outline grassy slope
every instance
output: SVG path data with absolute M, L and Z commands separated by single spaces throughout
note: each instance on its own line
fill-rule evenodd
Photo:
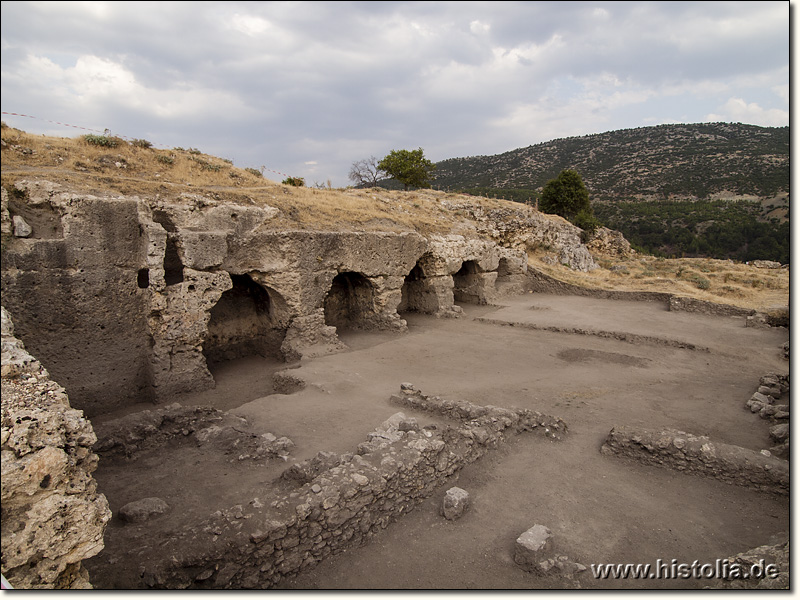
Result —
M 11 190 L 19 180 L 38 178 L 66 185 L 70 190 L 102 196 L 113 194 L 179 200 L 183 194 L 201 194 L 227 203 L 272 206 L 281 210 L 281 217 L 269 223 L 276 229 L 296 229 L 366 231 L 416 231 L 422 234 L 445 233 L 468 234 L 475 230 L 468 218 L 447 208 L 447 199 L 476 203 L 488 208 L 509 206 L 517 210 L 533 210 L 507 201 L 462 196 L 430 190 L 410 191 L 296 188 L 280 184 L 234 166 L 222 159 L 189 150 L 160 150 L 139 147 L 123 142 L 113 148 L 90 145 L 81 138 L 57 138 L 33 135 L 3 126 L 2 186 Z M 671 292 L 707 300 L 762 310 L 789 305 L 789 269 L 759 269 L 738 263 L 708 259 L 657 259 L 646 255 L 629 258 L 596 257 L 602 268 L 590 273 L 579 273 L 559 265 L 550 266 L 541 260 L 549 252 L 544 248 L 529 253 L 531 265 L 563 281 L 587 287 L 622 290 Z M 614 265 L 625 269 L 611 271 Z

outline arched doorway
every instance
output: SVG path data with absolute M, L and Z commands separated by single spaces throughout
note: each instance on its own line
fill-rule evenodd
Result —
M 342 272 L 334 277 L 329 291 L 324 300 L 325 324 L 336 328 L 339 332 L 351 329 L 364 329 L 368 319 L 375 312 L 373 298 L 374 291 L 373 286 L 362 274 L 354 272 Z
M 276 317 L 276 300 L 280 300 L 280 296 L 273 290 L 269 291 L 257 283 L 247 274 L 239 275 L 231 274 L 232 288 L 223 293 L 218 302 L 212 309 L 203 351 L 209 366 L 225 361 L 255 355 L 282 361 L 281 345 L 286 335 L 286 329 Z
M 463 261 L 461 268 L 453 276 L 453 288 L 454 300 L 458 302 L 472 304 L 482 304 L 482 291 L 484 283 L 481 274 L 483 271 L 474 260 Z

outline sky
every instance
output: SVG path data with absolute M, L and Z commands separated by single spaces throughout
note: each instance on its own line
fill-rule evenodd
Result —
M 307 185 L 347 186 L 351 164 L 374 155 L 380 159 L 392 150 L 422 148 L 429 160 L 496 154 L 556 139 L 667 123 L 738 122 L 762 126 L 789 126 L 790 1 L 700 2 L 28 2 L 3 0 L 1 6 L 2 55 L 1 100 L 4 123 L 32 133 L 68 137 L 107 130 L 126 139 L 146 139 L 159 148 L 187 147 L 233 161 L 236 167 L 263 168 L 265 177 L 279 181 L 288 175 L 305 178 Z

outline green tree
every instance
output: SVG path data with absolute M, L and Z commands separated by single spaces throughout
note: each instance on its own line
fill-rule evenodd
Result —
M 584 213 L 583 219 L 592 214 L 588 191 L 585 186 L 579 174 L 573 170 L 564 170 L 556 178 L 551 180 L 544 186 L 539 203 L 539 210 L 546 213 L 559 215 L 572 222 L 579 213 Z
M 378 168 L 404 185 L 406 190 L 411 186 L 420 188 L 425 187 L 430 187 L 430 178 L 435 166 L 432 162 L 424 157 L 423 148 L 415 150 L 393 150 L 379 162 Z

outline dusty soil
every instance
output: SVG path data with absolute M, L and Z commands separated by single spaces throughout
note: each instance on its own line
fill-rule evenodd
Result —
M 164 531 L 238 503 L 269 499 L 275 477 L 294 460 L 304 460 L 319 451 L 350 452 L 380 423 L 400 409 L 387 401 L 403 382 L 411 382 L 425 394 L 501 406 L 527 408 L 564 418 L 570 434 L 561 442 L 524 434 L 463 470 L 453 483 L 471 493 L 472 506 L 459 521 L 446 521 L 438 514 L 443 489 L 361 548 L 348 550 L 281 584 L 285 589 L 380 589 L 701 588 L 715 583 L 707 580 L 596 580 L 588 571 L 573 578 L 539 577 L 522 571 L 513 563 L 514 539 L 534 524 L 544 524 L 554 533 L 557 552 L 587 566 L 593 563 L 713 562 L 759 545 L 789 529 L 789 501 L 716 481 L 602 455 L 598 449 L 614 425 L 678 429 L 756 450 L 769 448 L 768 424 L 743 406 L 764 373 L 790 370 L 779 349 L 789 336 L 787 329 L 746 329 L 744 318 L 669 312 L 664 304 L 536 294 L 503 300 L 503 307 L 466 307 L 463 319 L 441 319 L 411 314 L 408 333 L 352 332 L 340 334 L 350 351 L 286 365 L 253 358 L 223 365 L 215 369 L 216 389 L 177 398 L 182 404 L 208 404 L 246 418 L 254 428 L 291 438 L 296 444 L 289 462 L 243 463 L 189 449 L 161 450 L 127 464 L 101 461 L 96 477 L 114 512 L 130 500 L 159 495 L 178 510 L 140 525 L 122 525 L 116 516 L 107 530 L 106 550 L 86 564 L 96 588 L 127 587 L 133 580 L 136 537 Z M 308 383 L 305 389 L 289 395 L 272 394 L 271 374 L 289 366 Z M 433 418 L 403 409 L 424 424 Z M 583 329 L 583 334 L 558 331 Z

